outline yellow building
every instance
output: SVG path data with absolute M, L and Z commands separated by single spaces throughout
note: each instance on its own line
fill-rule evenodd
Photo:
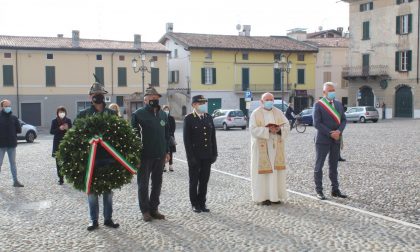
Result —
M 268 37 L 258 36 L 249 36 L 250 26 L 244 26 L 244 32 L 237 36 L 231 35 L 196 34 L 186 33 L 174 33 L 172 24 L 167 24 L 167 33 L 159 40 L 171 53 L 168 60 L 169 80 L 169 86 L 168 93 L 173 115 L 180 116 L 186 113 L 190 106 L 191 97 L 198 94 L 202 94 L 209 99 L 209 113 L 219 108 L 229 109 L 234 108 L 239 108 L 245 111 L 244 93 L 248 89 L 252 92 L 254 100 L 258 100 L 264 92 L 272 92 L 276 98 L 294 102 L 298 110 L 307 107 L 314 102 L 316 53 L 318 48 L 285 36 L 274 36 Z M 274 68 L 274 63 L 280 60 L 282 55 L 291 63 L 291 68 L 289 73 Z
M 144 73 L 144 82 L 146 89 L 150 82 L 163 96 L 162 100 L 166 101 L 167 79 L 167 51 L 164 46 L 159 43 L 141 42 L 140 35 L 135 35 L 133 41 L 119 41 L 88 39 L 79 39 L 79 31 L 73 31 L 72 38 L 67 38 L 60 35 L 56 37 L 40 37 L 0 36 L 0 99 L 8 99 L 12 101 L 14 113 L 28 123 L 39 126 L 49 126 L 55 115 L 57 106 L 65 106 L 69 116 L 72 120 L 80 110 L 90 105 L 88 94 L 91 84 L 95 81 L 94 72 L 101 83 L 105 85 L 105 89 L 109 92 L 106 98 L 107 103 L 114 102 L 118 103 L 128 114 L 140 106 L 143 88 L 142 71 L 135 73 L 132 68 L 132 59 L 136 58 L 141 66 L 140 51 L 145 53 L 145 65 L 149 68 Z M 151 60 L 155 66 L 150 67 Z

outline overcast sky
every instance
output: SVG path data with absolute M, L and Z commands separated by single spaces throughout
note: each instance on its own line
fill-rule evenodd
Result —
M 258 1 L 240 0 L 213 0 L 209 1 L 195 0 L 120 0 L 116 1 L 108 0 L 73 0 L 69 1 L 57 0 L 0 0 L 0 35 L 35 36 L 55 36 L 62 33 L 66 37 L 71 37 L 71 30 L 80 30 L 80 38 L 91 38 L 133 41 L 133 34 L 142 34 L 142 41 L 158 41 L 165 32 L 165 24 L 171 21 L 174 25 L 174 32 L 220 34 L 237 35 L 236 24 L 251 25 L 251 35 L 259 36 L 280 35 L 286 35 L 287 30 L 294 28 L 307 28 L 309 32 L 317 31 L 321 25 L 324 29 L 335 29 L 342 26 L 346 32 L 349 25 L 348 4 L 337 0 L 262 0 Z

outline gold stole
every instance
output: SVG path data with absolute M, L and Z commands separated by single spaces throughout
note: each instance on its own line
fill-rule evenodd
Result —
M 258 173 L 263 174 L 272 173 L 272 168 L 268 153 L 268 148 L 267 139 L 257 139 L 259 156 L 258 165 Z M 284 143 L 281 139 L 281 135 L 276 135 L 276 140 L 277 144 L 275 157 L 274 168 L 276 170 L 283 170 L 287 167 L 285 166 L 284 147 Z M 265 127 L 266 124 L 264 118 L 263 109 L 259 108 L 256 112 L 256 117 L 255 115 L 256 123 L 257 127 Z M 283 116 L 281 111 L 276 108 L 273 108 L 272 111 L 274 115 L 275 123 L 279 125 L 286 123 Z

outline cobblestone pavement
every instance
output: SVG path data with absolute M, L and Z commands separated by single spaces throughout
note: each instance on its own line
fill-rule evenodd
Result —
M 339 203 L 370 211 L 414 224 L 410 226 L 391 221 L 291 193 L 287 203 L 265 207 L 256 205 L 251 202 L 249 181 L 217 172 L 212 173 L 209 184 L 208 203 L 211 212 L 196 214 L 191 211 L 188 196 L 188 176 L 183 147 L 181 129 L 177 130 L 178 151 L 175 156 L 175 172 L 164 174 L 160 211 L 168 216 L 166 221 L 142 222 L 137 199 L 137 186 L 134 179 L 132 183 L 114 192 L 114 219 L 122 225 L 117 231 L 104 227 L 100 220 L 100 228 L 92 233 L 85 230 L 88 220 L 87 199 L 84 194 L 75 190 L 69 185 L 60 186 L 56 184 L 55 163 L 51 157 L 52 137 L 42 134 L 34 144 L 18 144 L 17 154 L 18 175 L 25 188 L 12 188 L 8 163 L 6 157 L 0 177 L 0 251 L 420 251 L 419 206 L 420 148 L 418 138 L 420 131 L 420 120 L 392 120 L 375 124 L 350 124 L 345 132 L 345 146 L 342 154 L 348 161 L 340 164 L 341 189 L 351 197 L 346 200 L 330 200 Z M 288 184 L 290 190 L 313 195 L 312 171 L 314 161 L 313 130 L 310 126 L 304 134 L 292 132 L 287 144 L 287 156 L 289 161 Z M 214 169 L 249 178 L 249 131 L 233 130 L 225 132 L 217 130 L 220 155 Z M 329 184 L 326 173 L 324 182 L 326 190 Z

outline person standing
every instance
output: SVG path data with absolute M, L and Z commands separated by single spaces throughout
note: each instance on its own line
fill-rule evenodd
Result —
M 92 103 L 91 107 L 90 107 L 79 112 L 75 121 L 77 121 L 77 119 L 103 113 L 112 115 L 116 115 L 116 112 L 106 107 L 104 100 L 104 94 L 108 93 L 104 88 L 102 84 L 98 83 L 94 83 L 91 87 L 89 94 Z M 99 213 L 99 203 L 98 201 L 99 195 L 92 193 L 88 193 L 88 201 L 90 217 L 91 221 L 86 229 L 89 231 L 93 231 L 99 227 L 98 221 Z M 113 193 L 111 190 L 103 193 L 103 203 L 104 225 L 113 228 L 118 228 L 119 224 L 113 222 L 112 218 L 113 208 Z M 115 163 L 115 159 L 107 152 L 102 148 L 98 148 L 95 161 L 95 169 L 99 169 L 107 165 Z
M 72 126 L 72 122 L 71 121 L 66 115 L 67 115 L 67 111 L 66 110 L 63 106 L 59 106 L 56 111 L 56 118 L 52 120 L 50 131 L 50 134 L 54 135 L 53 143 L 52 156 L 55 157 L 56 153 L 58 150 L 59 145 L 65 134 Z M 60 172 L 60 166 L 57 159 L 56 158 L 56 162 L 57 174 L 59 178 L 59 185 L 62 185 L 64 182 L 63 176 Z
M 115 103 L 111 103 L 108 107 L 109 109 L 113 110 L 118 114 L 116 115 L 120 118 L 122 118 L 122 114 L 121 114 L 119 105 Z
M 9 160 L 10 168 L 13 180 L 13 187 L 24 187 L 24 185 L 19 182 L 17 178 L 16 158 L 17 136 L 22 130 L 21 125 L 17 117 L 14 115 L 12 113 L 11 101 L 5 99 L 0 102 L 1 109 L 0 116 L 0 170 L 5 154 L 7 153 Z
M 192 98 L 192 102 L 193 112 L 189 114 L 184 118 L 183 138 L 187 157 L 189 173 L 189 193 L 192 210 L 197 213 L 210 211 L 206 205 L 207 187 L 211 170 L 211 166 L 217 159 L 218 155 L 215 130 L 212 117 L 207 112 L 207 100 L 201 95 L 197 95 Z
M 314 172 L 314 178 L 316 189 L 317 198 L 323 200 L 327 199 L 323 193 L 323 188 L 322 183 L 323 173 L 322 169 L 327 155 L 329 154 L 329 177 L 331 181 L 331 185 L 332 189 L 331 194 L 334 197 L 346 198 L 347 196 L 339 191 L 338 172 L 338 164 L 340 153 L 340 139 L 346 124 L 346 119 L 343 106 L 340 102 L 335 100 L 335 84 L 331 82 L 326 82 L 323 86 L 323 93 L 324 97 L 315 104 L 313 116 L 314 127 L 317 131 L 315 140 L 316 154 L 316 160 Z
M 288 120 L 291 121 L 290 127 L 290 131 L 292 129 L 296 120 L 295 116 L 295 112 L 292 106 L 294 105 L 291 103 L 289 103 L 289 105 L 286 111 L 286 114 L 285 115 Z
M 173 153 L 176 152 L 176 146 L 175 135 L 174 135 L 176 128 L 176 123 L 174 117 L 170 115 L 170 109 L 168 105 L 166 105 L 163 107 L 163 111 L 167 114 L 168 118 L 169 128 L 170 135 L 169 148 L 170 153 L 169 166 L 169 171 L 173 172 Z M 165 164 L 164 171 L 165 173 L 167 170 Z
M 286 182 L 285 140 L 289 132 L 290 127 L 287 119 L 282 111 L 273 106 L 274 100 L 274 96 L 270 93 L 264 93 L 260 101 L 262 105 L 252 113 L 250 119 L 251 145 L 251 178 L 252 200 L 258 204 L 266 205 L 277 204 L 287 200 Z
M 148 87 L 144 95 L 145 106 L 137 110 L 132 114 L 131 125 L 139 135 L 142 142 L 143 147 L 140 158 L 140 165 L 137 177 L 138 187 L 138 194 L 139 206 L 143 216 L 143 220 L 147 222 L 152 221 L 152 219 L 165 219 L 165 216 L 158 211 L 158 207 L 160 203 L 160 197 L 163 171 L 165 164 L 169 158 L 169 128 L 167 115 L 161 109 L 159 105 L 159 98 L 162 96 L 152 87 Z M 151 191 L 149 195 L 149 180 L 151 180 Z

